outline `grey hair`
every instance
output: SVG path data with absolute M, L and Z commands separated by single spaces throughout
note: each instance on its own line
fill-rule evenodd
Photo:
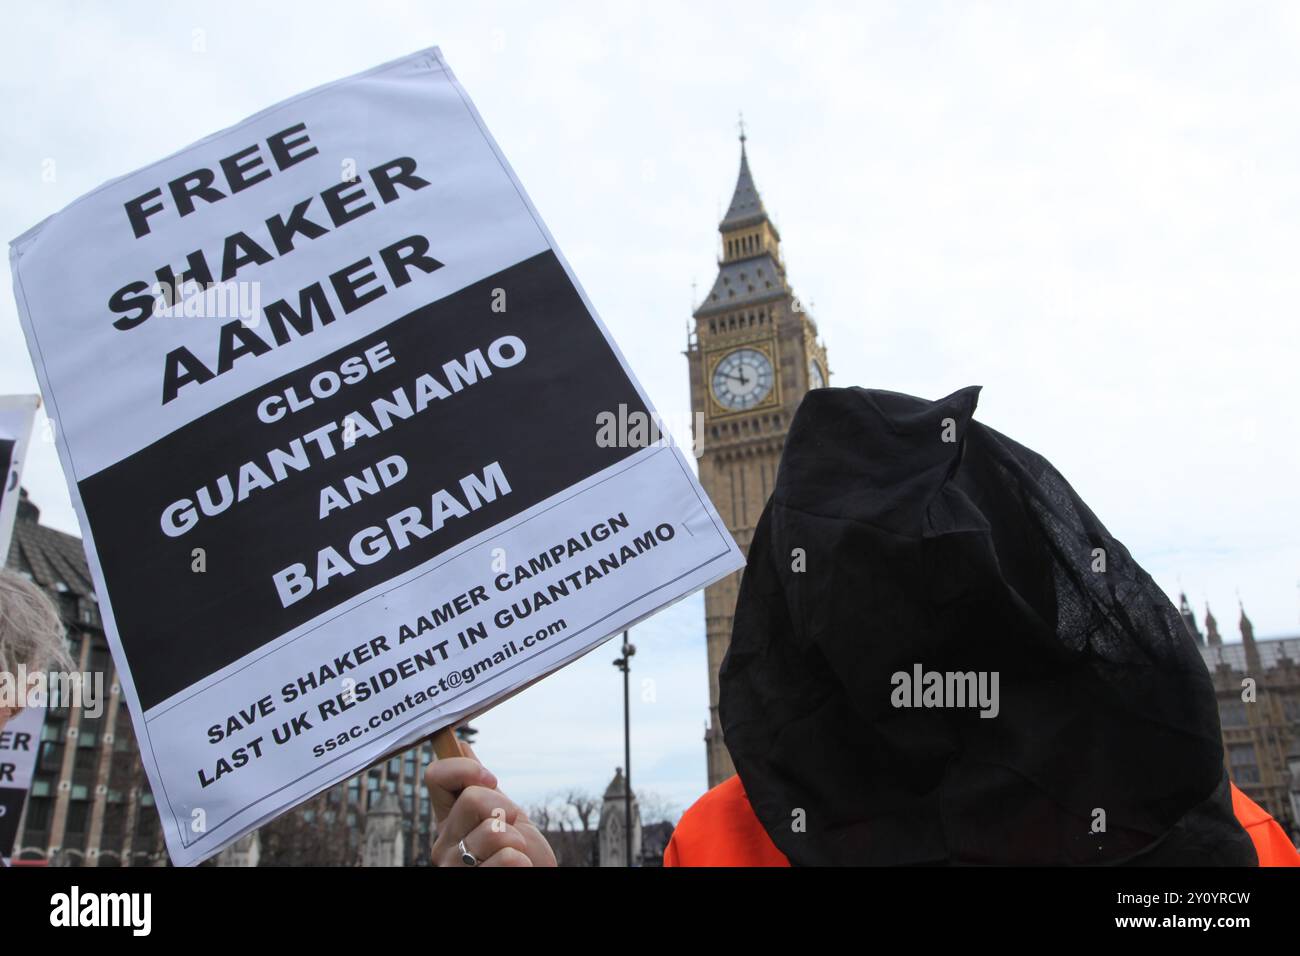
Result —
M 28 672 L 54 670 L 69 671 L 74 668 L 64 642 L 65 629 L 57 611 L 47 595 L 31 581 L 7 570 L 0 570 L 0 672 L 15 674 L 19 665 L 25 665 Z

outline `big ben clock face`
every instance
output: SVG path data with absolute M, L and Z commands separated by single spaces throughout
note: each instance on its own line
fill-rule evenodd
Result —
M 773 391 L 774 373 L 771 362 L 765 354 L 753 348 L 741 348 L 727 354 L 714 368 L 711 385 L 714 398 L 722 407 L 730 411 L 742 411 L 755 407 Z

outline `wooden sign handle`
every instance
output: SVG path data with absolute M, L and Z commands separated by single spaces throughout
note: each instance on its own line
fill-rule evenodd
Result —
M 435 755 L 439 760 L 444 759 L 464 756 L 454 726 L 448 726 L 438 731 L 432 736 L 431 741 Z

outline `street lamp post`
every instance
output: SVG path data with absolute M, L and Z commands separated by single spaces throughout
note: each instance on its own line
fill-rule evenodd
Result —
M 632 823 L 631 804 L 632 798 L 630 760 L 630 658 L 636 653 L 634 645 L 630 644 L 628 638 L 629 632 L 625 630 L 623 635 L 622 656 L 612 663 L 623 672 L 624 697 L 625 771 L 624 775 L 625 791 L 624 797 L 625 809 L 625 840 L 627 867 L 633 867 L 632 852 Z

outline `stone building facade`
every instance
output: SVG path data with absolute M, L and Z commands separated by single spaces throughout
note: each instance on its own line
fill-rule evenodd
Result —
M 66 627 L 68 650 L 80 671 L 103 675 L 104 705 L 98 717 L 83 708 L 48 707 L 30 793 L 21 817 L 13 858 L 19 864 L 115 866 L 124 865 L 163 865 L 167 860 L 158 814 L 141 764 L 128 711 L 116 679 L 81 539 L 39 524 L 39 510 L 22 491 L 6 567 L 41 585 L 59 610 Z
M 630 843 L 631 859 L 639 863 L 642 855 L 643 830 L 639 803 L 634 791 L 629 796 L 622 768 L 617 768 L 614 778 L 608 786 L 603 796 L 598 832 L 598 860 L 601 867 L 628 867 L 629 847 L 627 819 L 631 820 L 631 838 Z
M 1199 647 L 1213 681 L 1217 695 L 1226 768 L 1235 785 L 1276 818 L 1295 842 L 1300 842 L 1300 636 L 1258 640 L 1243 606 L 1239 619 L 1240 642 L 1224 643 L 1211 609 L 1207 606 L 1203 634 L 1184 594 L 1179 602 L 1183 618 Z

